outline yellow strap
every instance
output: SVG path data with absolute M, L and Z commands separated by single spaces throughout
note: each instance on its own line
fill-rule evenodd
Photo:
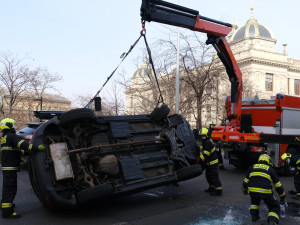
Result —
M 7 208 L 12 207 L 13 203 L 2 203 L 2 208 Z
M 267 194 L 272 194 L 272 190 L 270 189 L 265 189 L 253 187 L 248 187 L 248 190 L 251 192 L 255 192 Z
M 281 187 L 281 182 L 279 180 L 279 182 L 275 184 L 275 186 L 276 188 Z
M 222 186 L 220 187 L 216 187 L 213 189 L 218 190 L 222 190 Z
M 20 149 L 20 145 L 25 141 L 23 140 L 22 140 L 18 142 L 17 147 L 19 149 Z
M 216 148 L 214 147 L 211 152 L 211 155 L 214 151 L 215 153 Z
M 254 172 L 250 173 L 249 177 L 260 176 L 266 178 L 271 181 L 272 181 L 271 176 L 268 174 L 260 172 Z
M 211 161 L 206 164 L 208 165 L 213 165 L 217 163 L 218 163 L 218 159 Z
M 250 209 L 259 209 L 259 205 L 252 205 L 251 204 Z
M 202 152 L 208 156 L 210 156 L 211 153 L 205 150 Z
M 247 179 L 246 177 L 244 180 L 245 183 L 248 183 L 249 181 L 248 177 Z
M 201 161 L 205 161 L 205 158 L 201 153 L 200 158 L 203 160 Z
M 272 212 L 269 212 L 268 217 L 272 216 L 278 219 L 279 221 L 279 217 L 276 213 Z
M 0 148 L 2 149 L 0 150 L 16 150 L 18 149 L 11 147 L 5 146 Z
M 2 170 L 18 170 L 21 168 L 17 167 L 2 167 Z
M 33 144 L 29 144 L 29 146 L 28 150 L 32 150 L 33 146 Z

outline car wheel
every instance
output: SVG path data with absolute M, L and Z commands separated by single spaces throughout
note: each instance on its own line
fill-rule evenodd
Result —
M 81 108 L 77 109 L 74 109 L 69 111 L 65 113 L 60 116 L 60 123 L 61 125 L 65 125 L 75 120 L 89 120 L 91 121 L 95 119 L 95 115 L 93 111 L 93 110 L 85 108 Z
M 289 165 L 285 164 L 284 167 L 284 172 L 286 176 L 294 176 L 296 172 L 296 168 L 294 168 Z M 289 153 L 293 155 L 297 155 L 300 153 L 294 148 L 288 148 L 286 152 L 287 153 Z
M 161 122 L 169 113 L 170 111 L 169 107 L 165 104 L 162 104 L 161 107 L 157 107 L 151 112 L 150 117 L 151 119 L 157 123 Z
M 182 181 L 187 180 L 193 178 L 202 174 L 203 172 L 201 165 L 197 164 L 193 165 L 190 166 L 186 167 L 185 167 L 176 171 L 177 176 L 178 180 L 178 181 Z

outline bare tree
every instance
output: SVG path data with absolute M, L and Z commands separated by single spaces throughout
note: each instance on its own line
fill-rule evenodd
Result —
M 56 74 L 53 74 L 49 72 L 47 68 L 43 68 L 39 67 L 33 70 L 28 73 L 26 78 L 28 79 L 29 85 L 29 90 L 33 90 L 34 94 L 36 97 L 40 97 L 44 94 L 47 89 L 57 90 L 54 84 L 54 83 L 62 80 L 62 77 Z
M 22 58 L 21 60 L 18 56 L 11 54 L 13 53 L 2 53 L 0 56 L 0 80 L 6 89 L 4 91 L 8 94 L 5 94 L 4 99 L 4 100 L 8 106 L 8 116 L 11 116 L 12 112 L 13 109 L 17 99 L 23 91 L 27 88 L 28 84 L 28 80 L 26 78 L 30 71 L 29 70 L 27 66 L 22 65 Z M 2 113 L 4 113 L 3 110 Z
M 213 51 L 211 47 L 206 45 L 204 39 L 204 35 L 193 32 L 185 32 L 180 35 L 181 40 L 180 53 L 181 64 L 180 77 L 180 113 L 185 116 L 191 115 L 192 114 L 196 123 L 196 127 L 202 127 L 202 112 L 204 107 L 213 104 L 212 101 L 215 98 L 217 86 L 217 82 L 220 76 L 220 72 L 217 66 L 216 59 L 213 55 Z M 167 40 L 158 40 L 158 46 L 164 46 L 164 50 L 160 56 L 160 68 L 167 72 L 171 66 L 175 65 L 177 46 L 175 41 L 170 38 Z M 174 90 L 175 82 L 168 82 L 171 86 L 168 87 L 169 90 Z M 172 71 L 173 80 L 175 71 Z M 174 94 L 174 92 L 170 94 Z

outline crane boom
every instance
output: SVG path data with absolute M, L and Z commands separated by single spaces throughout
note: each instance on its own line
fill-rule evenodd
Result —
M 158 0 L 142 0 L 141 11 L 141 15 L 142 21 L 155 22 L 186 28 L 198 32 L 207 33 L 207 39 L 206 44 L 212 44 L 216 51 L 219 58 L 225 67 L 231 84 L 231 114 L 228 116 L 230 128 L 239 130 L 240 126 L 241 118 L 242 90 L 242 74 L 235 59 L 227 41 L 226 36 L 231 32 L 232 28 L 231 24 L 219 21 L 199 15 L 198 11 L 164 1 Z

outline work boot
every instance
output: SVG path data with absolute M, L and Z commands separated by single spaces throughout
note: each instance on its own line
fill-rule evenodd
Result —
M 289 194 L 293 195 L 297 195 L 297 192 L 295 190 L 291 190 L 290 189 Z
M 210 187 L 207 189 L 205 189 L 205 192 L 210 193 L 214 191 L 214 188 Z
M 255 222 L 259 220 L 260 218 L 260 216 L 258 215 L 252 215 L 252 222 Z
M 8 214 L 9 215 L 6 214 L 2 214 L 2 217 L 5 218 L 11 218 L 15 219 L 16 218 L 20 218 L 20 213 L 16 212 L 11 213 L 10 215 Z
M 300 200 L 300 196 L 296 195 L 295 195 L 291 197 L 293 198 L 291 199 Z
M 212 191 L 214 192 L 210 192 L 210 195 L 213 196 L 222 196 L 222 191 L 216 190 Z

